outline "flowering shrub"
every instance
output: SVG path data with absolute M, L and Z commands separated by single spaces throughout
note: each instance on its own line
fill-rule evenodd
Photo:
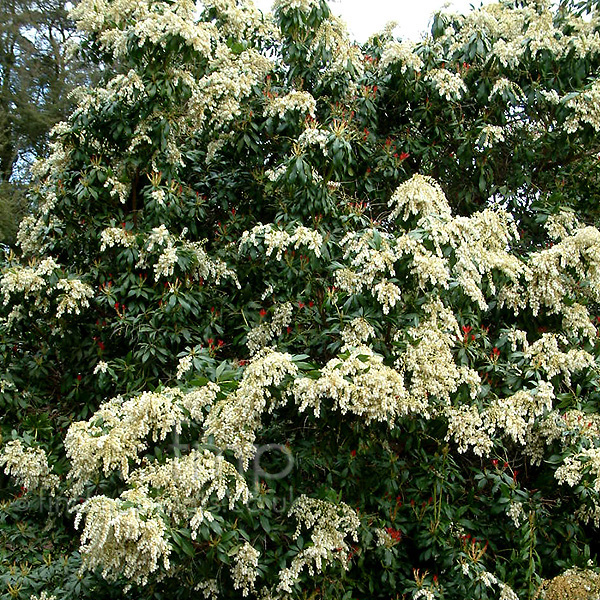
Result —
M 490 4 L 465 16 L 438 14 L 429 37 L 414 45 L 381 31 L 359 49 L 323 0 L 280 0 L 269 16 L 238 0 L 205 1 L 199 13 L 192 2 L 84 0 L 73 10 L 82 32 L 80 50 L 88 59 L 116 65 L 102 86 L 83 92 L 71 119 L 55 128 L 53 154 L 37 164 L 30 194 L 34 210 L 20 226 L 20 253 L 8 256 L 0 281 L 3 317 L 1 331 L 2 478 L 0 577 L 11 597 L 117 597 L 127 589 L 140 597 L 211 598 L 554 598 L 564 586 L 595 582 L 600 523 L 600 429 L 598 380 L 600 280 L 600 231 L 593 226 L 598 152 L 596 98 L 600 21 L 567 3 L 558 12 L 539 2 Z M 52 531 L 50 547 L 33 546 Z

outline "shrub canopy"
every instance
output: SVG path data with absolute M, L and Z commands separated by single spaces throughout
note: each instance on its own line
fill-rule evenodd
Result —
M 20 225 L 20 255 L 10 255 L 0 281 L 4 315 L 1 327 L 3 438 L 0 463 L 16 484 L 2 492 L 3 581 L 24 598 L 42 591 L 61 597 L 114 597 L 125 587 L 146 598 L 396 598 L 552 598 L 552 577 L 592 586 L 600 518 L 600 433 L 597 330 L 600 295 L 600 231 L 595 228 L 600 124 L 600 21 L 593 7 L 518 1 L 487 5 L 466 15 L 435 15 L 431 35 L 417 43 L 396 40 L 388 29 L 358 47 L 323 0 L 276 0 L 272 16 L 236 0 L 174 1 L 83 0 L 72 12 L 82 33 L 80 52 L 86 60 L 119 65 L 102 86 L 83 92 L 73 115 L 54 130 L 53 154 L 36 166 L 30 197 L 35 209 Z M 56 540 L 45 548 L 35 541 L 50 531 Z M 7 566 L 28 561 L 27 573 Z M 73 548 L 73 524 L 81 537 Z

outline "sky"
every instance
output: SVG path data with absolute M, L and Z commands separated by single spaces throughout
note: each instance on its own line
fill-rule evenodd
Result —
M 445 0 L 328 0 L 333 13 L 344 19 L 353 38 L 360 43 L 365 42 L 370 35 L 379 31 L 390 21 L 395 21 L 399 24 L 394 34 L 403 39 L 417 40 L 429 29 L 428 25 L 432 14 L 446 4 L 450 5 L 450 10 L 457 12 L 468 12 L 472 4 L 478 8 L 481 4 L 481 0 L 454 0 L 449 2 Z M 254 0 L 255 5 L 263 11 L 269 11 L 273 0 Z

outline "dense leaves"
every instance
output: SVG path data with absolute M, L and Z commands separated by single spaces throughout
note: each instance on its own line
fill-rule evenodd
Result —
M 120 65 L 106 85 L 87 91 L 68 120 L 57 127 L 50 157 L 36 165 L 30 193 L 37 210 L 22 222 L 19 254 L 10 254 L 0 282 L 4 315 L 0 337 L 3 483 L 1 576 L 8 596 L 115 597 L 125 587 L 142 597 L 379 598 L 553 598 L 552 577 L 592 586 L 598 548 L 594 542 L 600 517 L 597 308 L 600 301 L 600 233 L 592 225 L 596 220 L 600 25 L 594 13 L 583 18 L 567 3 L 553 10 L 538 2 L 490 5 L 465 16 L 438 14 L 429 37 L 416 44 L 396 40 L 385 30 L 358 48 L 324 1 L 276 1 L 273 17 L 238 2 L 205 1 L 200 14 L 190 2 L 84 2 L 73 11 L 82 34 L 81 51 L 89 60 Z M 48 548 L 32 542 L 51 531 L 54 539 Z

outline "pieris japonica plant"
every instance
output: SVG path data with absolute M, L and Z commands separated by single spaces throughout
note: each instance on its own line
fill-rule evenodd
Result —
M 596 4 L 551 6 L 536 0 L 490 4 L 465 16 L 437 14 L 430 35 L 417 43 L 394 39 L 392 26 L 357 46 L 323 0 L 275 0 L 272 14 L 262 14 L 248 1 L 84 0 L 72 11 L 81 31 L 79 53 L 108 66 L 103 86 L 81 91 L 77 110 L 53 131 L 53 154 L 36 165 L 30 195 L 33 210 L 20 227 L 18 252 L 8 256 L 0 278 L 3 435 L 0 576 L 9 598 L 82 597 L 322 599 L 388 598 L 560 598 L 560 589 L 596 590 L 597 533 L 600 522 L 600 427 L 598 382 L 600 277 L 600 231 L 593 226 L 598 197 L 600 22 Z

